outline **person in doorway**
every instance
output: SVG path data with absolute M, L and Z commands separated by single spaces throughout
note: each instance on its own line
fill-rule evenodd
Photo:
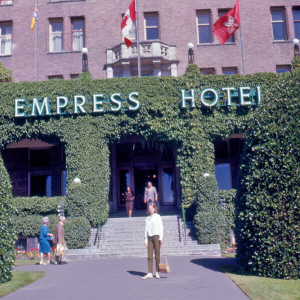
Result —
M 48 227 L 49 223 L 49 219 L 48 217 L 44 217 L 42 221 L 43 223 L 40 230 L 40 245 L 39 249 L 40 257 L 40 265 L 45 265 L 50 264 L 51 260 L 51 256 L 50 239 L 53 235 L 54 234 L 51 234 Z M 44 263 L 44 254 L 48 254 L 47 255 L 48 260 L 47 263 Z
M 59 244 L 63 246 L 63 254 L 58 256 L 56 252 L 55 258 L 55 262 L 56 266 L 58 264 L 65 263 L 66 255 L 67 250 L 68 250 L 65 239 L 65 231 L 64 226 L 66 219 L 64 216 L 60 216 L 60 221 L 56 226 L 56 228 L 55 235 L 53 243 L 54 241 L 55 248 Z
M 135 197 L 135 196 L 130 186 L 127 186 L 125 193 L 125 197 L 126 209 L 129 219 L 130 218 L 132 217 L 133 205 Z
M 152 202 L 156 203 L 155 204 L 157 208 L 158 206 L 158 195 L 157 191 L 155 187 L 153 187 L 152 182 L 149 181 L 147 184 L 147 187 L 145 188 L 144 199 L 144 203 L 147 204 L 147 211 L 148 213 L 149 205 Z
M 146 220 L 145 233 L 145 246 L 148 250 L 148 273 L 141 279 L 149 279 L 153 278 L 153 249 L 155 254 L 156 268 L 155 278 L 159 279 L 160 277 L 159 273 L 160 255 L 160 247 L 163 243 L 163 224 L 162 219 L 158 212 L 157 206 L 152 201 L 149 205 L 149 215 Z

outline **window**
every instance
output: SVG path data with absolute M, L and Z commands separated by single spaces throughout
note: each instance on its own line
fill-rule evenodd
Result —
M 244 139 L 239 137 L 229 137 L 228 139 L 219 141 L 215 143 L 215 174 L 219 189 L 224 190 L 228 190 L 232 188 L 236 188 L 239 169 L 240 163 L 240 155 L 241 155 L 244 143 Z
M 219 10 L 218 12 L 218 16 L 219 18 L 225 15 L 229 10 L 230 9 L 227 9 L 223 10 Z M 234 33 L 227 41 L 226 43 L 231 43 L 235 42 L 234 35 Z
M 273 32 L 273 36 L 274 40 L 287 40 L 286 24 L 285 17 L 285 13 L 284 8 L 272 8 L 271 10 L 272 22 Z
M 233 75 L 238 74 L 238 68 L 236 67 L 226 67 L 222 68 L 222 74 L 225 75 Z
M 50 80 L 59 79 L 64 79 L 63 75 L 52 75 L 48 76 L 49 81 Z
M 74 79 L 79 78 L 79 74 L 70 74 L 70 79 Z
M 50 19 L 50 28 L 49 33 L 50 31 L 49 37 L 50 41 L 49 42 L 49 51 L 52 52 L 62 52 L 63 50 L 63 20 L 61 19 Z
M 1 46 L 0 55 L 11 55 L 12 53 L 12 23 L 0 23 L 0 32 Z
M 71 20 L 72 24 L 72 50 L 75 51 L 81 51 L 84 46 L 85 43 L 84 38 L 84 19 L 82 18 L 75 18 Z
M 216 73 L 216 72 L 215 68 L 200 68 L 200 73 L 203 75 L 215 75 Z
M 12 5 L 13 4 L 13 0 L 0 0 L 0 6 L 3 5 Z
M 290 72 L 291 70 L 291 66 L 289 65 L 277 65 L 276 68 L 276 73 L 281 73 Z
M 158 18 L 158 14 L 156 13 L 152 13 L 150 14 L 146 14 L 144 15 L 145 31 L 145 39 L 148 40 L 154 40 L 159 39 L 159 31 Z
M 299 39 L 300 39 L 300 7 L 297 7 L 293 8 L 294 27 L 295 33 L 295 37 Z
M 212 43 L 212 36 L 211 17 L 211 12 L 209 11 L 199 11 L 197 12 L 198 32 L 198 42 L 201 43 Z

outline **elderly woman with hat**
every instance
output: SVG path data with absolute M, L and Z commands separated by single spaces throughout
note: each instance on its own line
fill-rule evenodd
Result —
M 50 264 L 51 256 L 50 258 L 51 253 L 50 242 L 50 237 L 54 236 L 51 234 L 48 227 L 49 223 L 49 219 L 48 217 L 44 217 L 42 221 L 43 221 L 43 224 L 40 230 L 40 246 L 39 250 L 40 256 L 40 264 L 43 265 Z M 44 254 L 47 254 L 48 262 L 46 263 L 45 264 L 43 260 L 44 258 Z

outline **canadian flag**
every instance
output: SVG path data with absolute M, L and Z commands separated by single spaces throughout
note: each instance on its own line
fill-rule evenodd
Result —
M 122 35 L 123 35 L 125 43 L 128 48 L 132 45 L 132 41 L 128 38 L 129 33 L 133 26 L 136 19 L 136 13 L 135 0 L 132 0 L 132 1 L 127 10 L 123 19 L 122 18 L 121 27 Z
M 224 45 L 229 38 L 239 29 L 241 23 L 240 21 L 240 17 L 239 0 L 237 0 L 235 6 L 226 14 L 218 19 L 213 26 L 213 31 L 222 45 Z

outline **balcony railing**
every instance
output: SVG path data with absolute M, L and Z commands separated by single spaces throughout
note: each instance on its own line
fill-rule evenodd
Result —
M 159 58 L 167 60 L 172 61 L 176 60 L 176 46 L 168 45 L 159 41 L 155 41 L 151 42 L 150 41 L 140 42 L 140 52 L 141 58 Z M 133 43 L 131 47 L 127 48 L 125 44 L 122 43 L 117 46 L 110 48 L 106 50 L 107 56 L 107 64 L 114 64 L 121 60 L 125 60 L 137 58 L 138 52 L 137 43 Z

